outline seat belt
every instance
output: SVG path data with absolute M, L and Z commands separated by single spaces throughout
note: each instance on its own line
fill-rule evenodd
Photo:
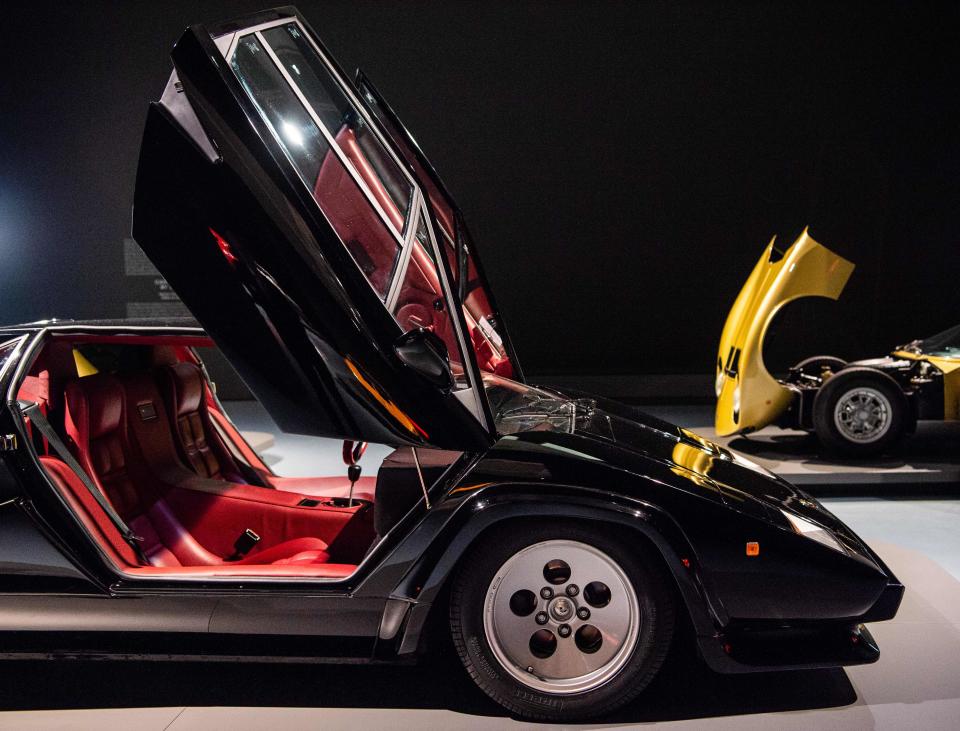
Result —
M 143 539 L 135 534 L 117 513 L 101 491 L 82 467 L 48 422 L 36 402 L 31 403 L 19 402 L 21 413 L 42 433 L 48 444 L 76 475 L 120 533 L 124 540 L 133 550 L 142 563 L 149 566 L 150 562 L 140 545 Z

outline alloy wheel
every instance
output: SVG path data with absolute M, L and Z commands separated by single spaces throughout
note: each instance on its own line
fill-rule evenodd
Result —
M 844 393 L 838 400 L 834 408 L 834 422 L 840 434 L 851 441 L 858 443 L 871 443 L 881 439 L 890 427 L 892 407 L 886 395 L 876 388 L 861 386 Z
M 519 682 L 539 691 L 557 694 L 581 693 L 597 688 L 615 676 L 629 660 L 640 630 L 641 618 L 636 591 L 620 566 L 605 553 L 585 543 L 569 540 L 548 540 L 529 546 L 510 557 L 495 574 L 485 594 L 484 628 L 491 649 L 505 670 Z

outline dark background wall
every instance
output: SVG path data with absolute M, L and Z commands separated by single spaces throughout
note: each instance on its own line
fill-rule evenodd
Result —
M 464 208 L 526 369 L 536 375 L 649 376 L 653 374 L 695 374 L 706 389 L 725 313 L 769 237 L 776 232 L 789 242 L 808 223 L 815 238 L 858 264 L 840 304 L 799 302 L 785 313 L 767 351 L 774 368 L 821 350 L 848 356 L 882 354 L 890 345 L 946 328 L 960 319 L 957 218 L 960 211 L 960 141 L 957 104 L 960 6 L 925 3 L 629 3 L 301 2 L 299 6 L 346 68 L 362 66 L 407 122 Z M 148 101 L 158 98 L 169 72 L 168 50 L 186 25 L 261 9 L 267 3 L 170 0 L 166 2 L 5 3 L 0 57 L 0 320 L 19 321 L 50 316 L 122 316 L 129 289 L 121 275 L 139 140 Z

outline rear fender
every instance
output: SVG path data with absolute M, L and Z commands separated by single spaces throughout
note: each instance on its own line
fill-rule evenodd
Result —
M 731 308 L 723 329 L 716 361 L 716 387 L 717 401 L 715 424 L 717 434 L 723 436 L 754 431 L 770 424 L 788 407 L 794 394 L 767 371 L 762 358 L 764 337 L 773 318 L 784 305 L 798 298 L 816 296 L 837 300 L 854 268 L 853 264 L 815 241 L 806 229 L 782 255 L 775 247 L 776 236 L 771 240 Z
M 393 592 L 392 598 L 411 603 L 411 609 L 392 651 L 399 655 L 408 655 L 417 651 L 432 606 L 460 561 L 488 530 L 507 521 L 537 519 L 555 520 L 565 518 L 593 521 L 634 531 L 648 540 L 659 553 L 675 582 L 698 634 L 712 634 L 726 616 L 721 606 L 711 600 L 702 582 L 693 548 L 681 529 L 669 515 L 656 506 L 619 497 L 603 491 L 565 486 L 538 486 L 535 492 L 526 485 L 499 484 L 480 488 L 459 506 L 418 563 L 413 566 Z

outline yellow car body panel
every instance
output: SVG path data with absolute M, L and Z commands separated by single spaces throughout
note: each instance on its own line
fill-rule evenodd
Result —
M 780 258 L 775 248 L 776 236 L 771 240 L 732 306 L 723 329 L 716 364 L 716 387 L 717 401 L 715 424 L 717 434 L 723 436 L 754 431 L 770 424 L 787 408 L 793 397 L 793 393 L 767 371 L 762 358 L 763 341 L 769 325 L 779 310 L 789 302 L 803 297 L 816 296 L 837 300 L 854 268 L 854 264 L 834 253 L 814 240 L 806 229 Z
M 893 357 L 916 361 L 925 361 L 930 363 L 943 373 L 944 407 L 944 421 L 950 421 L 960 420 L 960 358 L 952 357 L 935 356 L 915 353 L 907 351 L 894 351 Z

